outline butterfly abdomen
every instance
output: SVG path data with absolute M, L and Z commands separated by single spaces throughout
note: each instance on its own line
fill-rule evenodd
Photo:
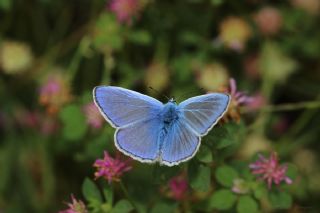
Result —
M 171 127 L 179 118 L 179 114 L 178 110 L 177 105 L 171 102 L 167 102 L 169 103 L 165 104 L 160 114 L 159 115 L 162 125 L 162 128 L 160 132 L 160 138 L 161 144 L 160 142 L 161 145 L 164 138 L 168 133 L 168 132 L 171 128 Z
M 159 133 L 158 144 L 158 159 L 161 159 L 162 151 L 164 144 L 163 144 L 165 139 L 168 134 L 168 133 L 172 128 L 173 124 L 179 119 L 179 112 L 177 106 L 177 105 L 172 102 L 169 102 L 163 106 L 163 108 L 159 114 L 160 122 L 161 120 L 162 125 L 161 129 Z

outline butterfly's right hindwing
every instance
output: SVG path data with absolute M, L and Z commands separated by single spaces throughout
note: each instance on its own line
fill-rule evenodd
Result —
M 173 123 L 173 124 L 165 137 L 163 142 L 163 146 L 161 152 L 161 164 L 164 164 L 168 166 L 178 165 L 180 163 L 188 160 L 194 156 L 198 149 L 200 145 L 200 136 L 196 135 L 196 134 L 193 130 L 189 128 L 185 122 L 184 118 L 180 118 L 180 119 Z

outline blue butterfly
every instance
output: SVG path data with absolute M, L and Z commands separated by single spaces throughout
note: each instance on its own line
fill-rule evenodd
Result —
M 201 138 L 208 133 L 224 114 L 227 110 L 230 102 L 230 96 L 222 93 L 213 93 L 189 98 L 178 105 L 172 98 L 168 103 L 164 104 L 153 98 L 134 91 L 118 87 L 110 86 L 99 86 L 94 88 L 93 95 L 95 103 L 104 117 L 116 130 L 114 137 L 115 144 L 118 149 L 125 154 L 139 161 L 150 163 L 157 162 L 169 166 L 173 166 L 190 159 L 195 155 L 200 146 Z

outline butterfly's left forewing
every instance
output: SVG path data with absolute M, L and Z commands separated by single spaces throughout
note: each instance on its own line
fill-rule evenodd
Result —
M 182 113 L 184 121 L 189 126 L 196 132 L 201 136 L 206 135 L 210 130 L 219 120 L 224 114 L 227 110 L 229 105 L 230 100 L 230 96 L 226 94 L 220 93 L 211 93 L 209 94 L 203 95 L 190 98 L 182 102 L 179 106 L 180 112 Z
M 114 127 L 123 127 L 130 124 L 141 121 L 153 118 L 153 117 L 157 116 L 163 105 L 162 103 L 155 99 L 151 97 L 141 94 L 137 92 L 122 88 L 113 86 L 97 86 L 93 91 L 94 100 L 100 111 L 108 122 Z
M 154 162 L 158 156 L 158 140 L 161 124 L 159 117 L 159 113 L 163 106 L 163 104 L 155 99 L 145 95 L 129 90 L 118 87 L 108 86 L 99 86 L 94 89 L 94 100 L 100 111 L 108 122 L 114 127 L 118 129 L 115 134 L 115 144 L 118 149 L 125 154 L 130 156 L 135 159 L 144 162 Z

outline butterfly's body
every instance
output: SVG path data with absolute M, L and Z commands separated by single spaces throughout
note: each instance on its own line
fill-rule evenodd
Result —
M 164 104 L 163 107 L 157 116 L 159 120 L 160 126 L 159 136 L 157 141 L 158 147 L 158 157 L 160 160 L 164 141 L 169 131 L 176 122 L 178 121 L 179 117 L 179 110 L 178 106 L 174 100 L 172 98 L 168 103 Z
M 200 145 L 201 137 L 207 134 L 222 116 L 227 109 L 230 99 L 228 95 L 224 94 L 214 93 L 191 98 L 178 105 L 172 98 L 168 103 L 164 104 L 148 96 L 129 90 L 117 87 L 107 86 L 102 86 L 94 88 L 94 99 L 102 114 L 111 125 L 117 129 L 115 136 L 115 145 L 119 150 L 137 160 L 150 163 L 158 161 L 162 164 L 170 166 L 176 165 L 193 157 L 197 151 Z

